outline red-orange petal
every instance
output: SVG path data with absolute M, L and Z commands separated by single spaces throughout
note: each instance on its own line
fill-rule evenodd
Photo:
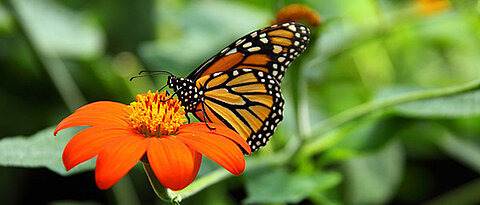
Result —
M 128 124 L 129 108 L 125 105 L 120 103 L 105 101 L 101 101 L 88 104 L 78 109 L 72 114 L 60 122 L 57 126 L 54 132 L 54 136 L 59 131 L 66 128 L 80 126 L 91 126 L 103 124 L 119 124 L 123 125 Z
M 124 109 L 128 106 L 126 105 L 121 103 L 109 101 L 98 101 L 96 102 L 90 103 L 79 108 L 74 112 L 78 112 L 86 110 L 95 110 L 103 112 L 112 113 L 120 113 L 124 112 L 124 114 L 128 115 L 132 112 L 131 111 L 130 109 Z
M 199 171 L 202 160 L 202 155 L 198 152 L 194 150 L 190 149 L 192 153 L 192 157 L 194 161 L 194 168 L 192 172 L 192 174 L 189 180 L 188 179 L 188 184 L 192 183 L 196 177 Z
M 188 148 L 184 143 L 170 136 L 166 136 L 161 138 L 153 138 L 155 137 L 148 138 L 147 155 L 150 165 L 159 181 L 166 187 L 174 191 L 183 189 L 191 183 L 196 176 L 201 162 L 201 155 L 197 152 Z
M 83 130 L 76 134 L 67 144 L 64 150 L 63 155 L 63 162 L 66 169 L 68 171 L 72 168 L 85 161 L 94 157 L 100 153 L 106 144 L 117 138 L 136 134 L 132 128 L 126 127 L 117 126 L 109 125 L 97 125 L 99 126 L 90 127 Z
M 198 123 L 193 123 L 182 125 L 179 129 L 179 134 L 189 132 L 187 133 L 192 133 L 203 132 L 206 134 L 215 134 L 220 135 L 229 139 L 233 141 L 239 145 L 250 155 L 251 155 L 251 151 L 250 147 L 243 137 L 241 137 L 238 133 L 231 129 L 223 125 L 213 123 L 209 123 L 209 126 L 214 127 L 216 129 L 212 130 L 206 126 L 204 122 L 196 122 Z
M 146 149 L 146 138 L 142 136 L 136 135 L 132 135 L 130 136 L 122 137 L 109 144 L 107 148 L 106 146 L 98 155 L 96 165 L 95 173 L 95 177 L 97 185 L 100 189 L 107 189 L 112 186 L 133 168 L 145 153 Z
M 202 132 L 193 133 L 187 132 L 180 133 L 175 137 L 183 142 L 190 148 L 197 151 L 202 154 L 214 161 L 226 169 L 233 174 L 237 175 L 241 174 L 244 170 L 245 166 L 245 159 L 243 153 L 236 143 L 229 139 L 221 135 Z

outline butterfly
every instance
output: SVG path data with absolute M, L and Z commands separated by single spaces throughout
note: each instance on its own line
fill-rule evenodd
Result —
M 216 123 L 223 124 L 239 133 L 248 143 L 252 151 L 256 151 L 267 143 L 279 123 L 283 118 L 284 99 L 280 90 L 280 84 L 284 77 L 286 69 L 292 62 L 297 57 L 304 51 L 309 41 L 309 29 L 302 24 L 291 22 L 270 26 L 250 33 L 238 39 L 202 64 L 185 78 L 179 78 L 172 75 L 168 77 L 167 84 L 176 94 L 187 112 L 191 113 L 199 120 L 208 123 Z

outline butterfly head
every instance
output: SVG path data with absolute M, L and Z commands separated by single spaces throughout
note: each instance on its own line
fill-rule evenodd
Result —
M 178 78 L 172 75 L 170 76 L 168 76 L 167 84 L 169 88 L 173 89 L 175 91 L 179 90 L 178 89 Z
M 190 111 L 194 111 L 199 104 L 201 101 L 202 103 L 204 98 L 203 95 L 203 91 L 197 88 L 192 80 L 185 78 L 178 78 L 174 76 L 169 76 L 168 79 L 167 83 L 169 87 L 169 88 L 173 89 L 175 93 L 178 97 L 187 112 Z

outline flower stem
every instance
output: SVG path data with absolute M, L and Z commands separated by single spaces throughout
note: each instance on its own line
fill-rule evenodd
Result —
M 317 136 L 322 134 L 349 121 L 354 120 L 368 113 L 386 108 L 390 106 L 396 105 L 409 102 L 414 101 L 456 94 L 464 92 L 480 87 L 480 79 L 477 79 L 461 85 L 457 85 L 444 88 L 439 88 L 428 90 L 423 90 L 405 94 L 383 100 L 369 102 L 355 107 L 330 118 L 322 122 L 316 126 L 312 132 L 317 134 Z
M 183 190 L 174 192 L 176 195 L 181 197 L 182 198 L 186 198 L 193 195 L 202 190 L 218 182 L 231 176 L 231 174 L 227 171 L 223 169 L 219 169 L 210 173 L 209 174 L 197 179 L 191 184 L 184 189 Z
M 383 100 L 368 102 L 352 108 L 321 122 L 315 126 L 311 133 L 315 133 L 315 136 L 308 137 L 307 143 L 300 150 L 303 154 L 308 153 L 311 155 L 317 153 L 322 150 L 326 149 L 325 145 L 329 143 L 331 144 L 328 146 L 333 146 L 329 141 L 329 139 L 322 137 L 328 132 L 342 125 L 360 118 L 368 114 L 378 111 L 383 111 L 387 108 L 404 103 L 433 98 L 446 96 L 465 92 L 480 88 L 480 78 L 461 85 L 457 85 L 448 87 L 417 91 L 400 95 Z
M 112 187 L 112 191 L 115 198 L 117 204 L 122 205 L 136 205 L 141 204 L 139 199 L 134 188 L 133 183 L 129 175 L 125 175 L 115 186 Z
M 176 194 L 172 191 L 164 187 L 159 181 L 153 171 L 150 165 L 146 162 L 142 162 L 145 171 L 148 177 L 149 181 L 157 196 L 164 201 L 169 202 L 173 204 L 180 204 L 181 200 L 181 196 Z

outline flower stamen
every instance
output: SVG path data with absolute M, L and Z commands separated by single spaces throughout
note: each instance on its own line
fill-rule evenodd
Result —
M 172 135 L 176 133 L 179 127 L 186 122 L 185 111 L 179 100 L 175 98 L 168 100 L 170 96 L 167 96 L 166 91 L 160 92 L 162 93 L 148 91 L 146 94 L 140 94 L 136 96 L 137 102 L 133 102 L 127 107 L 133 110 L 129 117 L 132 127 L 142 134 L 148 137 L 154 136 L 159 137 L 166 135 Z

